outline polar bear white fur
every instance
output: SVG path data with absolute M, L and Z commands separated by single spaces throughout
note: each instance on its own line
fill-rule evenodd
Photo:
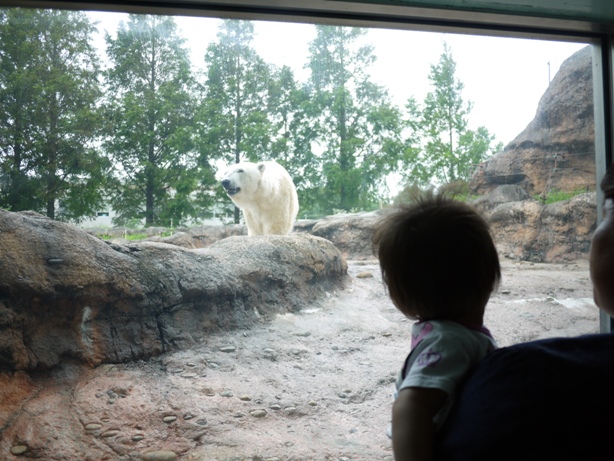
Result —
M 248 236 L 277 234 L 282 235 L 290 233 L 293 227 L 299 208 L 298 198 L 295 185 L 285 168 L 272 160 L 258 163 L 246 162 L 238 163 L 229 167 L 224 174 L 221 183 L 234 204 L 243 211 L 248 232 Z

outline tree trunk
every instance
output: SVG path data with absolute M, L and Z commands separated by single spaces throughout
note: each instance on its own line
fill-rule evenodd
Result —
M 235 163 L 240 163 L 241 159 L 240 152 L 240 145 L 242 138 L 241 115 L 242 115 L 241 106 L 241 76 L 239 72 L 240 66 L 240 57 L 237 53 L 236 59 L 237 79 L 237 83 L 235 87 L 235 122 L 234 131 L 235 143 L 234 141 L 235 149 Z M 234 211 L 234 223 L 237 224 L 240 222 L 240 212 L 239 208 L 235 206 Z

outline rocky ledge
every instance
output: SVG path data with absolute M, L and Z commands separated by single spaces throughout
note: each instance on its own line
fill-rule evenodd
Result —
M 169 350 L 188 347 L 201 341 L 214 329 L 247 328 L 278 313 L 297 311 L 326 292 L 342 287 L 347 277 L 346 260 L 330 241 L 307 234 L 256 237 L 234 236 L 221 240 L 206 248 L 191 250 L 163 243 L 147 242 L 126 244 L 108 243 L 72 225 L 61 223 L 31 212 L 12 213 L 0 209 L 0 370 L 38 370 L 51 368 L 66 359 L 94 365 L 126 362 L 154 356 Z

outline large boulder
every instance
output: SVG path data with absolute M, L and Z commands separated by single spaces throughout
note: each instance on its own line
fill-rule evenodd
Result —
M 546 195 L 551 191 L 571 191 L 582 189 L 595 190 L 595 164 L 593 96 L 592 57 L 591 46 L 587 46 L 574 54 L 563 63 L 539 102 L 535 117 L 524 130 L 500 152 L 479 166 L 472 178 L 470 186 L 475 194 L 486 195 L 500 185 L 513 184 L 522 187 L 531 196 L 537 194 Z
M 378 210 L 371 212 L 365 212 L 330 215 L 317 220 L 296 220 L 292 234 L 309 234 L 326 239 L 333 243 L 346 260 L 369 260 L 374 258 L 371 241 L 374 227 L 386 210 Z M 247 235 L 247 230 L 244 224 L 231 224 L 229 225 L 218 225 L 196 226 L 189 228 L 177 228 L 171 236 L 155 235 L 147 238 L 147 241 L 165 243 L 189 249 L 205 248 L 221 240 L 232 236 Z M 115 237 L 113 242 L 121 244 L 129 244 L 128 240 L 122 238 L 124 234 L 113 230 L 87 229 L 86 232 L 98 236 L 103 235 Z
M 309 234 L 326 239 L 333 243 L 347 260 L 369 260 L 374 258 L 371 241 L 375 225 L 385 212 L 384 209 L 371 212 L 365 212 L 330 215 L 317 220 L 311 219 L 296 220 L 293 230 L 293 234 Z M 162 242 L 190 249 L 206 247 L 222 239 L 235 235 L 247 235 L 246 226 L 239 224 L 221 225 L 197 226 L 189 228 L 182 228 L 169 237 L 155 236 L 148 238 L 148 241 Z M 95 235 L 97 231 L 88 230 Z
M 570 199 L 547 205 L 530 197 L 523 188 L 517 185 L 501 185 L 488 194 L 480 197 L 470 203 L 490 222 L 495 239 L 502 254 L 513 259 L 550 263 L 586 259 L 588 255 L 592 233 L 596 226 L 597 214 L 595 192 L 581 194 Z M 390 209 L 383 209 L 378 211 L 335 215 L 316 220 L 298 220 L 294 228 L 294 234 L 310 234 L 330 240 L 346 260 L 371 260 L 375 258 L 372 247 L 373 231 L 378 221 Z M 239 230 L 241 226 L 212 226 L 198 229 L 197 233 L 186 232 L 158 239 L 165 242 L 193 249 L 204 242 L 218 242 L 218 236 Z
M 243 235 L 247 235 L 247 230 L 245 225 L 239 224 L 230 224 L 226 225 L 200 225 L 189 227 L 179 227 L 172 230 L 167 228 L 155 227 L 149 227 L 137 229 L 133 229 L 124 227 L 102 228 L 91 227 L 83 230 L 92 235 L 105 238 L 117 243 L 124 244 L 129 243 L 130 236 L 137 234 L 145 234 L 148 241 L 166 243 L 190 249 L 203 248 L 211 245 L 219 240 L 232 236 Z
M 492 211 L 485 213 L 490 223 L 499 250 L 508 258 L 540 262 L 564 262 L 587 258 L 590 247 L 592 235 L 596 227 L 596 197 L 594 192 L 575 196 L 569 200 L 543 205 L 535 199 L 502 203 L 496 206 Z
M 204 225 L 187 228 L 180 228 L 171 235 L 166 237 L 162 236 L 153 236 L 147 240 L 171 244 L 191 249 L 207 247 L 220 240 L 233 236 L 247 235 L 247 229 L 245 225 L 239 224 L 231 224 L 227 225 Z
M 504 203 L 524 201 L 525 200 L 530 200 L 531 198 L 522 187 L 515 185 L 501 185 L 496 188 L 490 193 L 484 196 L 478 198 L 472 202 L 472 205 L 482 212 L 490 212 L 499 205 Z
M 244 328 L 278 313 L 298 310 L 329 290 L 342 287 L 347 277 L 347 265 L 340 252 L 327 240 L 306 234 L 254 237 L 232 236 L 203 249 L 190 250 L 167 244 L 152 242 L 125 244 L 107 243 L 71 225 L 54 221 L 33 212 L 12 213 L 0 209 L 0 370 L 29 370 L 50 368 L 69 357 L 95 366 L 104 362 L 118 363 L 157 355 L 171 348 L 186 347 L 204 339 L 211 330 L 227 328 Z
M 332 242 L 340 251 L 346 259 L 357 260 L 365 260 L 374 259 L 372 243 L 372 238 L 374 229 L 377 223 L 386 212 L 386 209 L 369 212 L 365 212 L 349 214 L 341 214 L 329 216 L 316 221 L 298 221 L 295 225 L 295 232 L 307 232 L 313 235 L 324 238 Z

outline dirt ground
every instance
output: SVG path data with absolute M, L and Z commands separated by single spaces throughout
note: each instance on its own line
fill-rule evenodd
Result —
M 55 377 L 56 386 L 45 386 L 23 406 L 30 424 L 42 428 L 27 440 L 16 440 L 8 430 L 0 447 L 2 453 L 19 442 L 34 454 L 38 442 L 43 459 L 122 460 L 177 459 L 184 461 L 392 460 L 391 446 L 386 434 L 395 377 L 409 348 L 410 322 L 397 312 L 384 293 L 376 261 L 349 262 L 350 283 L 347 289 L 333 294 L 296 314 L 281 315 L 273 322 L 251 329 L 215 334 L 193 349 L 167 354 L 151 361 L 122 365 L 104 365 L 75 379 L 68 366 Z M 550 336 L 569 336 L 598 331 L 598 312 L 592 301 L 592 291 L 586 261 L 563 265 L 523 263 L 503 261 L 503 283 L 487 308 L 486 323 L 501 346 Z M 39 409 L 53 405 L 66 407 L 68 414 L 54 416 Z M 55 427 L 53 436 L 43 432 L 46 426 Z M 20 423 L 18 417 L 13 424 L 17 430 Z M 60 391 L 71 385 L 70 393 Z
M 333 294 L 330 299 L 299 313 L 280 316 L 275 322 L 258 330 L 232 333 L 213 338 L 206 349 L 212 362 L 219 362 L 220 368 L 208 371 L 209 385 L 216 389 L 229 388 L 236 396 L 225 400 L 226 428 L 219 433 L 215 447 L 207 446 L 196 449 L 185 459 L 198 460 L 251 458 L 256 459 L 371 460 L 392 459 L 390 443 L 385 433 L 388 422 L 394 381 L 409 347 L 410 322 L 393 307 L 384 292 L 377 263 L 349 262 L 352 285 L 346 291 Z M 486 322 L 500 346 L 552 336 L 569 336 L 598 331 L 598 312 L 593 303 L 587 263 L 582 261 L 576 264 L 560 265 L 503 262 L 503 284 L 488 306 Z M 167 358 L 169 366 L 181 366 L 190 358 L 182 353 Z M 226 354 L 214 351 L 225 344 L 236 346 L 236 352 Z M 261 419 L 249 415 L 255 409 L 263 409 L 268 413 Z M 241 396 L 249 396 L 252 400 L 242 401 Z

